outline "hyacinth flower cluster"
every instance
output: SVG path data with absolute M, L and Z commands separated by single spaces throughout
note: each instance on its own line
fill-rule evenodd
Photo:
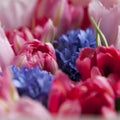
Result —
M 93 30 L 94 29 L 88 28 L 85 30 L 80 30 L 82 29 L 75 30 L 71 30 L 69 31 L 65 34 L 61 35 L 58 39 L 59 40 L 55 40 L 54 39 L 53 44 L 55 48 L 57 58 L 57 62 L 59 66 L 60 69 L 62 69 L 62 71 L 69 75 L 71 79 L 75 81 L 79 81 L 80 80 L 80 76 L 81 76 L 77 69 L 76 68 L 75 62 L 78 56 L 78 55 L 82 48 L 86 47 L 90 47 L 95 48 L 96 46 L 96 41 L 95 34 Z
M 30 1 L 17 0 L 1 0 L 0 5 L 1 10 L 0 15 L 1 26 L 0 27 L 0 115 L 6 116 L 8 115 L 13 116 L 13 118 L 20 116 L 24 117 L 25 116 L 32 119 L 44 119 L 48 120 L 57 119 L 58 116 L 79 117 L 86 115 L 98 115 L 106 117 L 116 117 L 120 110 L 120 53 L 119 42 L 120 38 L 119 34 L 120 16 L 120 1 L 118 0 L 66 0 L 31 0 L 30 4 L 27 3 Z
M 37 67 L 32 67 L 29 69 L 28 69 L 25 67 L 19 68 L 16 66 L 12 66 L 10 67 L 12 72 L 13 78 L 12 77 L 14 86 L 18 89 L 18 94 L 19 92 L 20 96 L 27 96 L 31 97 L 31 98 L 39 101 L 46 106 L 47 106 L 47 102 L 48 96 L 50 90 L 51 82 L 52 84 L 53 75 L 48 72 L 43 70 L 43 71 L 39 69 L 38 65 Z

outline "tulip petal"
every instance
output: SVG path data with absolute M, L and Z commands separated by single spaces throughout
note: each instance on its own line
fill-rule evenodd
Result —
M 52 20 L 49 19 L 47 23 L 46 22 L 44 29 L 43 30 L 42 39 L 41 37 L 42 40 L 41 41 L 45 42 L 49 42 L 53 40 L 54 38 L 54 29 L 55 31 L 54 26 Z
M 13 114 L 21 114 L 23 116 L 30 116 L 34 119 L 38 119 L 39 117 L 39 120 L 44 120 L 42 119 L 47 120 L 51 120 L 51 116 L 48 111 L 44 108 L 45 107 L 41 105 L 43 104 L 39 104 L 39 103 L 32 100 L 26 97 L 22 97 L 24 98 L 19 99 L 16 103 L 13 109 Z
M 10 64 L 14 57 L 14 53 L 9 43 L 7 38 L 6 37 L 6 36 L 2 27 L 0 25 L 0 58 L 1 60 L 0 61 L 3 63 L 0 63 L 1 67 L 4 63 L 4 65 L 10 65 Z
M 120 24 L 118 27 L 118 33 L 117 37 L 116 44 L 115 43 L 116 48 L 120 48 Z
M 93 0 L 89 5 L 89 15 L 93 17 L 96 21 L 97 22 L 100 18 L 101 20 L 100 29 L 101 29 L 108 41 L 109 46 L 110 45 L 113 44 L 115 45 L 116 43 L 118 31 L 118 26 L 120 23 L 120 5 L 119 3 L 112 6 L 114 7 L 110 8 L 108 8 L 112 5 L 110 3 L 114 4 L 113 3 L 113 1 L 111 0 L 111 2 L 106 0 L 105 3 L 105 7 L 104 4 L 104 0 L 101 4 L 101 2 L 97 0 Z M 106 5 L 107 3 L 108 5 L 108 6 Z
M 24 25 L 29 25 L 31 17 L 32 17 L 35 5 L 36 5 L 37 0 L 30 0 L 32 1 L 26 0 L 1 0 L 0 3 L 0 11 L 3 11 L 1 12 L 0 13 L 0 19 L 5 28 L 5 29 L 10 28 L 17 28 Z
M 71 4 L 83 6 L 87 6 L 91 0 L 70 0 L 69 1 L 73 3 Z

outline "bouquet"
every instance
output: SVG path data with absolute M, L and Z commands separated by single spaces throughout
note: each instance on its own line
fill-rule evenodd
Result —
M 87 119 L 86 116 L 92 119 L 91 116 L 95 116 L 103 118 L 115 118 L 119 117 L 120 105 L 120 25 L 120 0 L 47 0 L 5 0 L 0 0 L 0 7 L 1 10 L 0 15 L 0 68 L 0 114 L 3 119 L 32 119 L 44 120 L 63 119 L 67 118 L 72 119 Z

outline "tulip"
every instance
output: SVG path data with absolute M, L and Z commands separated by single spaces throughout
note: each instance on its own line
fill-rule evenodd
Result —
M 48 104 L 48 108 L 50 111 L 50 112 L 55 114 L 58 113 L 58 114 L 66 116 L 71 115 L 75 115 L 77 116 L 82 114 L 84 115 L 89 114 L 102 115 L 107 116 L 107 111 L 110 113 L 115 113 L 115 104 L 114 106 L 115 95 L 111 85 L 110 85 L 108 80 L 105 77 L 98 75 L 91 78 L 86 79 L 86 81 L 81 81 L 77 83 L 74 82 L 69 79 L 66 75 L 61 72 L 58 72 L 54 77 L 50 92 Z
M 13 49 L 15 54 L 17 55 L 22 48 L 25 43 L 29 41 L 33 41 L 34 38 L 31 31 L 26 27 L 22 27 L 18 29 L 10 29 L 6 31 L 6 35 Z
M 56 59 L 55 52 L 53 47 L 52 44 L 48 43 L 41 43 L 43 42 L 36 40 L 31 41 L 33 42 L 27 42 L 16 57 L 15 58 L 13 62 L 13 64 L 15 64 L 20 67 L 23 66 L 27 66 L 29 68 L 33 66 L 39 65 L 38 66 L 41 68 L 39 69 L 46 70 L 49 72 L 54 73 L 58 70 L 56 69 L 58 69 Z
M 58 114 L 65 116 L 70 116 L 74 117 L 75 116 L 79 116 L 81 112 L 81 109 L 80 104 L 78 100 L 67 100 L 64 102 L 63 103 L 60 107 L 59 112 L 58 110 Z M 71 106 L 72 106 L 72 107 L 71 108 Z
M 0 103 L 1 105 L 0 110 L 0 114 L 3 113 L 11 112 L 10 111 L 11 107 L 13 106 L 15 102 L 19 99 L 19 96 L 13 84 L 12 83 L 12 79 L 10 78 L 12 78 L 9 70 L 5 68 L 4 70 L 3 68 L 2 74 L 0 76 L 0 83 L 1 87 L 0 94 Z
M 77 5 L 86 6 L 90 3 L 88 2 L 91 2 L 91 0 L 69 0 L 71 3 Z
M 118 27 L 120 24 L 120 1 L 118 0 L 93 0 L 89 5 L 89 16 L 92 16 L 96 21 L 97 23 L 99 19 L 100 21 L 101 19 L 100 28 L 105 36 L 109 45 L 113 44 L 114 45 L 119 48 L 119 44 L 118 46 L 119 40 L 117 39 L 118 33 L 118 28 L 120 27 Z
M 15 104 L 11 110 L 11 116 L 15 118 L 15 115 L 16 116 L 18 115 L 20 117 L 21 115 L 21 118 L 28 118 L 32 120 L 32 119 L 41 120 L 45 119 L 46 120 L 53 120 L 50 118 L 52 118 L 48 111 L 43 107 L 45 106 L 43 106 L 39 103 L 32 100 L 26 97 L 22 97 L 24 98 L 20 98 Z M 16 117 L 16 119 L 18 119 L 18 117 Z
M 72 88 L 73 86 L 74 88 L 74 82 L 70 80 L 68 76 L 62 72 L 60 71 L 58 71 L 54 77 L 53 80 L 51 87 L 50 93 L 49 96 L 48 104 L 48 108 L 50 112 L 56 114 L 54 113 L 58 113 L 59 110 L 61 105 L 62 105 L 63 101 L 64 103 L 66 99 L 69 93 L 69 92 Z M 72 112 L 71 112 L 67 109 L 65 109 L 61 108 L 60 112 L 62 113 L 63 112 L 64 114 L 65 110 L 67 112 L 68 110 L 68 113 L 72 114 Z M 79 104 L 75 102 L 75 105 L 77 105 Z M 65 106 L 68 107 L 69 109 L 69 106 Z M 75 110 L 74 108 L 73 111 Z
M 2 27 L 0 25 L 0 65 L 1 67 L 4 63 L 5 66 L 11 65 L 10 64 L 12 61 L 14 57 L 15 56 L 13 51 L 8 40 Z
M 86 81 L 78 84 L 72 89 L 69 95 L 70 95 L 70 99 L 74 100 L 78 99 L 81 107 L 81 113 L 84 114 L 101 114 L 105 116 L 109 113 L 109 112 L 108 113 L 104 110 L 103 112 L 103 109 L 104 107 L 108 108 L 111 114 L 113 110 L 113 114 L 115 112 L 114 97 L 115 99 L 113 90 L 108 81 L 105 77 L 100 76 L 96 76 L 93 78 L 87 79 Z
M 44 42 L 49 42 L 53 40 L 54 39 L 55 27 L 53 24 L 52 20 L 50 19 L 48 19 L 44 25 L 45 26 L 39 25 L 37 25 L 34 29 L 33 27 L 32 33 L 35 39 L 37 39 Z
M 111 85 L 115 94 L 115 98 L 119 98 L 120 96 L 120 65 L 120 51 L 113 46 L 106 47 L 100 46 L 102 47 L 97 47 L 96 49 L 90 48 L 85 48 L 81 50 L 81 52 L 78 57 L 76 61 L 76 64 L 77 68 L 81 75 L 81 77 L 83 81 L 87 79 L 88 78 L 99 75 L 101 75 L 107 78 L 107 79 Z
M 70 3 L 71 4 L 75 6 L 77 7 L 75 8 L 80 7 L 78 8 L 82 7 L 83 11 L 83 17 L 82 21 L 80 25 L 81 28 L 85 28 L 91 25 L 88 13 L 88 6 L 91 1 L 92 0 L 68 0 Z M 78 26 L 77 26 L 75 27 L 80 27 Z M 74 14 L 74 13 L 73 12 L 73 14 Z
M 68 4 L 70 3 L 66 0 L 55 0 L 57 1 L 51 0 L 38 0 L 38 3 L 36 7 L 35 17 L 33 19 L 34 22 L 33 23 L 36 27 L 36 25 L 40 25 L 43 26 L 49 18 L 53 21 L 53 24 L 56 28 L 57 36 L 58 36 L 62 33 L 69 29 L 70 28 L 74 28 L 78 27 L 81 23 L 81 21 L 83 18 L 83 8 L 80 6 L 78 6 L 78 7 L 73 4 Z
M 1 12 L 0 13 L 0 20 L 2 24 L 5 28 L 5 29 L 12 28 L 18 28 L 22 26 L 29 26 L 31 19 L 33 15 L 34 10 L 37 0 L 30 0 L 32 1 L 27 0 L 23 1 L 25 0 L 1 0 L 0 3 L 0 11 L 3 11 Z
M 55 31 L 52 21 L 49 19 L 46 23 L 44 27 L 41 26 L 37 26 L 32 30 L 27 27 L 21 27 L 18 29 L 10 29 L 6 30 L 6 34 L 11 45 L 16 55 L 18 54 L 26 42 L 33 41 L 35 39 L 37 39 L 43 42 L 49 42 L 53 40 L 54 38 L 54 33 Z

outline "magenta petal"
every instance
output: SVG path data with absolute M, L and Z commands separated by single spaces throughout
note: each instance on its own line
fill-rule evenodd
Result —
M 72 4 L 77 5 L 81 5 L 79 6 L 83 5 L 81 6 L 87 6 L 91 0 L 69 0 Z

